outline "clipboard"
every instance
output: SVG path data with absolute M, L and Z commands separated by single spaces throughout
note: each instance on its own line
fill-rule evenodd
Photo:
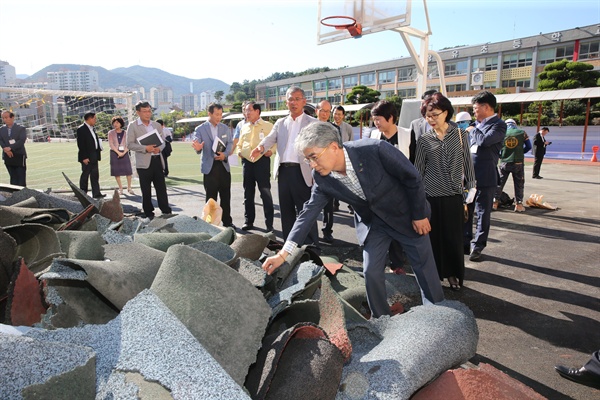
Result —
M 161 136 L 156 129 L 153 129 L 153 130 L 137 138 L 138 144 L 146 146 L 150 145 L 154 145 L 158 147 L 162 145 L 164 142 Z

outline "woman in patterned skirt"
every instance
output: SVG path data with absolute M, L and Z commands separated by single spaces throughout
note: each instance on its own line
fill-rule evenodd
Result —
M 463 177 L 467 189 L 475 188 L 475 176 L 466 133 L 450 121 L 454 111 L 451 102 L 440 93 L 436 93 L 422 102 L 421 113 L 432 128 L 420 137 L 417 143 L 415 166 L 423 178 L 427 198 L 431 206 L 431 230 L 429 234 L 440 280 L 447 278 L 452 290 L 460 290 L 464 279 L 463 227 L 464 221 L 463 192 Z
M 130 195 L 135 195 L 131 187 L 132 175 L 132 167 L 127 146 L 126 133 L 123 129 L 125 124 L 123 119 L 119 116 L 114 116 L 111 121 L 111 124 L 114 129 L 108 132 L 108 140 L 110 147 L 110 160 L 111 176 L 115 176 L 119 189 L 119 195 L 123 195 L 123 189 L 121 180 L 121 176 L 126 176 L 127 180 L 127 190 Z

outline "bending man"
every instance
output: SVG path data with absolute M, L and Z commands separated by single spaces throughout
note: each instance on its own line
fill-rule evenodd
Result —
M 363 255 L 363 267 L 368 301 L 373 317 L 390 314 L 385 287 L 385 258 L 391 241 L 396 240 L 401 243 L 413 268 L 422 293 L 424 304 L 438 303 L 444 299 L 428 235 L 431 228 L 429 221 L 430 210 L 420 175 L 407 158 L 391 145 L 383 141 L 364 139 L 342 144 L 337 130 L 329 123 L 315 122 L 302 129 L 295 142 L 296 150 L 305 156 L 304 161 L 312 167 L 314 182 L 310 199 L 305 205 L 293 227 L 282 250 L 264 262 L 263 268 L 270 274 L 279 267 L 296 247 L 303 242 L 326 203 L 333 197 L 352 205 L 355 211 L 355 223 L 359 243 L 364 246 Z

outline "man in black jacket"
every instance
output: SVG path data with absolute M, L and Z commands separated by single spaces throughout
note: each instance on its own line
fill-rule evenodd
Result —
M 0 129 L 0 146 L 5 165 L 10 177 L 10 184 L 26 187 L 26 160 L 27 156 L 24 144 L 25 144 L 27 137 L 26 129 L 24 127 L 14 123 L 15 115 L 10 111 L 4 110 L 1 115 L 4 125 Z
M 99 162 L 101 159 L 102 144 L 100 139 L 94 130 L 96 122 L 96 116 L 94 112 L 87 112 L 84 116 L 84 123 L 77 128 L 78 161 L 81 163 L 82 169 L 79 185 L 80 189 L 87 193 L 88 189 L 88 178 L 91 183 L 92 195 L 97 200 L 106 196 L 100 193 L 99 176 Z
M 546 150 L 547 145 L 553 144 L 550 142 L 546 141 L 545 137 L 549 132 L 548 127 L 542 127 L 540 131 L 535 135 L 534 140 L 533 146 L 534 162 L 532 179 L 544 179 L 539 174 L 541 166 Z

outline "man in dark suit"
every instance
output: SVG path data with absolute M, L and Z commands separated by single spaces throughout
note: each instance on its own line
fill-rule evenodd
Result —
M 471 212 L 465 228 L 465 241 L 470 240 L 470 261 L 476 261 L 481 257 L 481 253 L 486 246 L 489 233 L 492 208 L 493 208 L 494 194 L 499 183 L 499 175 L 497 167 L 501 150 L 507 129 L 506 123 L 495 114 L 496 97 L 490 91 L 482 91 L 472 98 L 473 111 L 477 122 L 466 129 L 469 135 L 471 153 L 476 179 L 476 193 L 474 203 L 474 212 L 477 216 L 477 224 L 475 233 L 473 237 L 473 214 Z
M 84 116 L 84 123 L 78 127 L 76 132 L 78 151 L 78 160 L 82 166 L 82 173 L 80 177 L 79 185 L 80 189 L 87 193 L 88 189 L 88 178 L 91 183 L 92 195 L 97 200 L 106 196 L 100 193 L 99 176 L 99 162 L 101 159 L 102 144 L 100 139 L 94 130 L 96 122 L 96 116 L 94 112 L 87 112 Z
M 27 156 L 25 148 L 25 144 L 27 137 L 26 129 L 24 127 L 14 123 L 15 115 L 11 111 L 5 110 L 1 114 L 4 125 L 0 129 L 0 147 L 3 151 L 2 155 L 5 165 L 10 177 L 10 185 L 26 186 L 26 160 Z
M 545 137 L 549 132 L 549 127 L 542 127 L 540 131 L 534 136 L 533 149 L 534 158 L 534 162 L 532 178 L 535 179 L 544 179 L 539 174 L 542 162 L 546 153 L 546 147 L 553 142 L 546 141 Z
M 429 221 L 430 210 L 420 175 L 408 159 L 389 143 L 380 140 L 364 139 L 342 144 L 337 130 L 330 123 L 316 122 L 302 129 L 296 141 L 296 151 L 304 154 L 306 162 L 313 168 L 314 183 L 310 199 L 305 205 L 293 227 L 282 250 L 264 262 L 263 268 L 270 274 L 284 262 L 286 257 L 304 240 L 325 204 L 333 197 L 352 205 L 355 211 L 354 218 L 359 243 L 364 246 L 363 255 L 363 267 L 368 301 L 373 317 L 390 314 L 385 285 L 385 259 L 391 241 L 396 240 L 401 243 L 413 268 L 421 291 L 424 304 L 437 303 L 444 299 L 428 235 L 431 229 Z

